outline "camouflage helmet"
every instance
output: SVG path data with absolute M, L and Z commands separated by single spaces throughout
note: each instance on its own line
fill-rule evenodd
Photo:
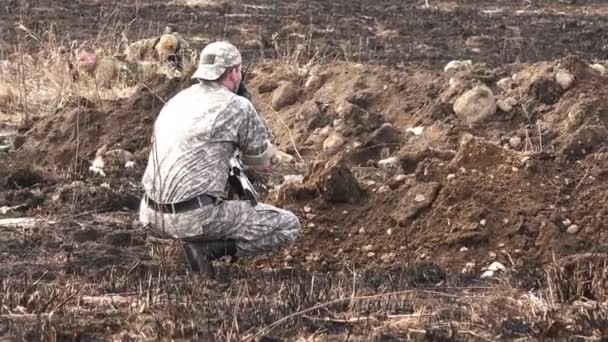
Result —
M 177 39 L 174 35 L 170 34 L 163 34 L 159 39 L 155 47 L 156 50 L 160 56 L 165 56 L 174 54 L 177 51 L 179 43 Z
M 219 41 L 207 45 L 201 52 L 198 68 L 193 75 L 192 78 L 196 79 L 211 80 L 216 80 L 225 72 L 227 68 L 239 65 L 242 63 L 241 54 L 235 46 L 225 41 Z

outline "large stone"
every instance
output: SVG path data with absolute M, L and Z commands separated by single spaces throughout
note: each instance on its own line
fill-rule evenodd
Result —
M 453 109 L 460 119 L 467 124 L 474 125 L 487 119 L 496 113 L 497 107 L 495 99 L 493 94 L 489 88 L 481 84 L 466 92 L 455 101 Z
M 282 84 L 279 88 L 274 91 L 271 102 L 272 107 L 276 110 L 279 110 L 285 107 L 293 104 L 297 102 L 298 96 L 298 91 L 294 85 L 290 81 Z

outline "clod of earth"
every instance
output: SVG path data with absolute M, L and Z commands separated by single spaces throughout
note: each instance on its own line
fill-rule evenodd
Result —
M 474 125 L 483 121 L 494 115 L 497 109 L 496 101 L 492 92 L 486 85 L 478 85 L 457 98 L 454 104 L 453 110 L 463 122 L 469 125 Z
M 399 205 L 391 217 L 401 226 L 407 226 L 411 221 L 419 216 L 423 211 L 431 206 L 438 194 L 440 188 L 440 184 L 435 182 L 430 183 L 419 183 L 406 190 L 405 193 L 399 202 Z
M 534 98 L 542 103 L 547 104 L 555 104 L 560 98 L 563 92 L 563 88 L 553 79 L 545 78 L 540 78 L 531 83 L 530 88 L 530 92 Z
M 377 145 L 388 145 L 397 144 L 402 141 L 401 134 L 392 124 L 388 123 L 384 123 L 377 129 L 369 134 L 362 145 L 367 147 Z
M 459 168 L 472 169 L 483 171 L 488 168 L 494 168 L 498 165 L 504 164 L 509 151 L 484 139 L 472 136 L 467 134 L 462 138 L 460 146 L 455 156 L 450 164 Z
M 604 125 L 583 125 L 574 133 L 565 137 L 565 140 L 561 149 L 561 153 L 571 159 L 578 159 L 585 156 L 594 151 L 604 144 L 608 139 L 608 131 Z
M 359 203 L 365 195 L 363 190 L 349 168 L 345 165 L 341 155 L 326 162 L 322 161 L 318 161 L 309 166 L 309 169 L 304 178 L 305 187 L 308 184 L 314 184 L 325 201 L 332 202 Z
M 269 93 L 273 91 L 279 87 L 279 85 L 276 81 L 269 79 L 262 81 L 258 86 L 258 91 L 260 94 Z
M 305 101 L 300 107 L 300 108 L 297 113 L 296 116 L 299 120 L 303 120 L 307 122 L 309 122 L 314 119 L 320 116 L 321 114 L 319 107 L 314 101 Z
M 278 111 L 284 107 L 291 105 L 297 102 L 299 94 L 297 88 L 290 82 L 285 82 L 274 91 L 271 101 L 271 107 Z

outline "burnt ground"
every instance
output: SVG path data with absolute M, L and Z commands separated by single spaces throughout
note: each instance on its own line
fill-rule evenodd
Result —
M 17 61 L 14 51 L 37 52 L 42 47 L 14 25 L 19 22 L 43 39 L 55 38 L 65 47 L 72 39 L 114 49 L 123 31 L 130 40 L 156 34 L 171 23 L 198 48 L 208 40 L 225 37 L 243 46 L 247 58 L 265 57 L 253 67 L 250 84 L 255 102 L 268 122 L 279 148 L 303 163 L 284 163 L 266 177 L 271 189 L 282 183 L 286 175 L 303 174 L 304 184 L 269 192 L 264 200 L 293 210 L 302 219 L 303 235 L 291 248 L 231 264 L 221 264 L 217 282 L 187 272 L 179 247 L 170 241 L 160 240 L 136 223 L 141 174 L 146 160 L 151 126 L 164 101 L 191 82 L 187 78 L 168 80 L 160 77 L 128 98 L 109 101 L 73 101 L 51 112 L 41 110 L 26 127 L 8 127 L 19 131 L 15 149 L 1 155 L 0 200 L 4 218 L 28 217 L 38 219 L 33 225 L 4 225 L 0 240 L 0 336 L 13 340 L 296 340 L 469 340 L 598 338 L 606 334 L 606 195 L 608 95 L 603 74 L 587 65 L 605 60 L 606 6 L 600 1 L 430 1 L 431 9 L 420 2 L 387 1 L 377 5 L 366 1 L 216 2 L 193 8 L 159 2 L 61 1 L 10 1 L 0 9 L 0 58 Z M 499 99 L 516 99 L 513 109 L 471 128 L 460 121 L 452 109 L 454 99 L 478 82 L 488 85 Z M 129 151 L 137 166 L 124 169 L 124 159 L 107 165 L 107 178 L 87 172 L 91 161 L 104 143 L 109 149 Z M 299 90 L 298 98 L 279 108 L 273 99 L 287 81 Z M 475 67 L 448 74 L 441 70 L 451 59 L 472 59 Z M 576 78 L 572 87 L 564 91 L 554 82 L 557 70 L 566 70 Z M 323 147 L 328 134 L 339 133 L 345 142 L 334 152 Z M 496 260 L 507 269 L 481 280 L 485 268 Z M 397 168 L 379 167 L 379 160 L 395 156 Z M 8 122 L 24 108 L 2 107 Z M 506 76 L 513 80 L 506 89 L 495 85 Z M 425 128 L 420 136 L 406 130 L 419 125 Z M 296 43 L 304 43 L 298 55 Z
M 481 1 L 477 2 L 431 1 L 432 8 L 423 8 L 424 1 L 384 1 L 379 6 L 364 0 L 348 1 L 317 1 L 295 2 L 253 1 L 244 2 L 206 1 L 208 5 L 185 7 L 158 0 L 146 1 L 99 1 L 91 0 L 69 1 L 54 0 L 44 1 L 22 1 L 10 0 L 0 11 L 1 45 L 5 47 L 0 58 L 15 51 L 6 47 L 20 45 L 23 50 L 36 50 L 51 38 L 68 45 L 72 41 L 102 44 L 110 38 L 116 43 L 123 35 L 132 40 L 160 33 L 165 25 L 172 25 L 187 38 L 196 38 L 191 44 L 198 49 L 207 41 L 219 37 L 242 43 L 257 39 L 262 45 L 255 48 L 242 46 L 247 58 L 274 57 L 278 54 L 291 54 L 298 44 L 305 44 L 309 56 L 317 52 L 329 60 L 335 58 L 386 64 L 394 67 L 413 63 L 419 65 L 442 66 L 450 60 L 466 58 L 496 66 L 507 63 L 541 61 L 572 53 L 591 59 L 604 59 L 608 51 L 608 39 L 604 33 L 608 24 L 605 17 L 605 7 L 601 1 L 572 1 L 568 2 L 534 1 Z M 26 38 L 28 34 L 15 27 L 19 22 L 41 38 L 41 43 Z M 281 43 L 277 52 L 272 37 L 276 32 Z

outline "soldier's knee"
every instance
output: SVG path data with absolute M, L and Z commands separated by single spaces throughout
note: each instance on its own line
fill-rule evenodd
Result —
M 299 220 L 297 216 L 291 212 L 286 211 L 285 216 L 285 228 L 286 234 L 289 240 L 289 242 L 293 242 L 299 237 L 301 229 L 301 225 Z

